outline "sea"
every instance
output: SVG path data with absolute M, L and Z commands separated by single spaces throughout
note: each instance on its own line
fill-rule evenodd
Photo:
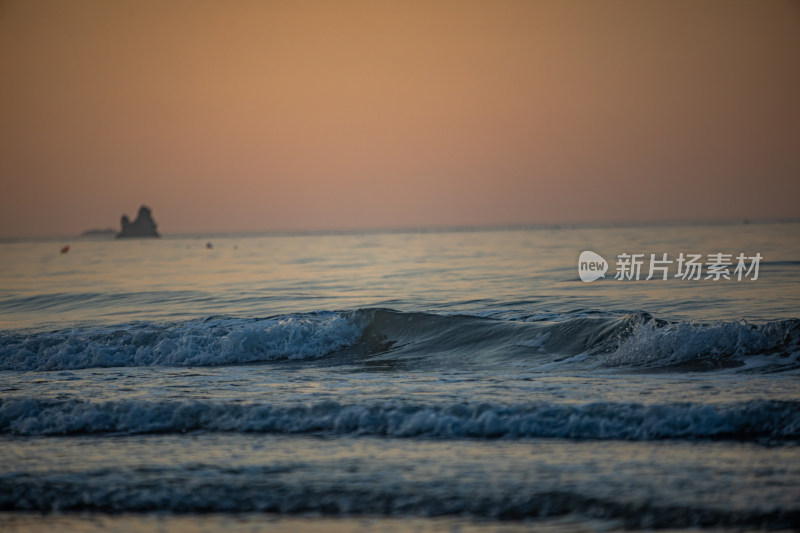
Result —
M 800 530 L 800 222 L 435 229 L 223 235 L 166 235 L 159 239 L 65 238 L 0 241 L 0 528 L 4 531 L 482 531 Z

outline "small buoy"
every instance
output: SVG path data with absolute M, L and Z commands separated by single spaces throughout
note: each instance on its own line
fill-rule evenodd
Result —
M 70 251 L 68 250 L 70 249 L 69 245 L 65 245 L 60 251 L 61 254 L 65 254 Z
M 213 247 L 212 243 L 211 242 L 207 242 L 206 244 L 206 248 L 208 249 L 212 249 Z

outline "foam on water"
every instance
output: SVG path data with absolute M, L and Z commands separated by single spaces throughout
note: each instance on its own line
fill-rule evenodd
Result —
M 478 438 L 550 438 L 626 440 L 693 439 L 720 439 L 751 440 L 755 439 L 800 440 L 800 406 L 797 402 L 756 400 L 718 405 L 685 403 L 652 405 L 608 402 L 577 405 L 542 402 L 512 405 L 480 403 L 422 404 L 397 400 L 354 404 L 327 402 L 289 406 L 249 405 L 184 401 L 153 402 L 134 400 L 101 402 L 12 399 L 0 401 L 0 433 L 24 435 L 179 433 L 190 431 L 228 432 L 255 432 L 285 434 L 318 433 L 344 435 L 377 435 L 393 437 Z
M 697 370 L 710 368 L 748 365 L 753 366 L 753 356 L 776 356 L 769 358 L 762 358 L 761 363 L 772 368 L 794 369 L 800 367 L 800 320 L 784 320 L 758 325 L 741 321 L 706 324 L 690 322 L 667 323 L 652 321 L 636 324 L 627 335 L 623 337 L 615 351 L 603 355 L 604 364 L 614 367 L 633 367 L 656 368 L 685 366 Z
M 393 368 L 432 368 L 495 367 L 511 365 L 552 370 L 576 368 L 683 368 L 693 371 L 741 367 L 766 371 L 787 371 L 800 369 L 800 321 L 792 319 L 753 324 L 742 321 L 709 323 L 667 322 L 641 312 L 565 313 L 544 320 L 514 317 L 501 319 L 467 315 L 445 315 L 377 309 L 361 309 L 352 311 L 294 314 L 262 319 L 215 318 L 171 324 L 139 323 L 118 326 L 77 328 L 43 333 L 13 333 L 0 335 L 0 370 L 69 370 L 104 367 L 171 366 L 206 366 L 288 360 L 316 359 L 345 349 L 348 363 L 363 362 Z
M 59 370 L 122 366 L 203 366 L 289 359 L 317 358 L 355 342 L 361 334 L 361 329 L 352 319 L 338 313 L 313 313 L 255 320 L 241 319 L 211 319 L 170 325 L 145 323 L 100 328 L 63 330 L 49 333 L 1 335 L 0 340 L 0 370 Z

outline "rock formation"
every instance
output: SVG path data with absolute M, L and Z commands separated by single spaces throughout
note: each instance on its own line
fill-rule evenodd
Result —
M 158 237 L 160 236 L 156 230 L 157 226 L 153 219 L 151 209 L 145 206 L 141 206 L 136 219 L 132 222 L 128 219 L 127 215 L 123 215 L 121 219 L 121 231 L 116 236 L 116 238 L 143 237 Z

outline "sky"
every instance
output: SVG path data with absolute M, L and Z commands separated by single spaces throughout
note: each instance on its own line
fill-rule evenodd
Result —
M 639 222 L 799 218 L 800 209 L 800 0 L 387 0 L 383 1 L 243 0 L 0 0 L 0 237 L 70 235 L 92 228 L 117 227 L 123 212 L 133 217 L 141 204 L 149 205 L 162 233 L 315 230 L 436 226 Z

